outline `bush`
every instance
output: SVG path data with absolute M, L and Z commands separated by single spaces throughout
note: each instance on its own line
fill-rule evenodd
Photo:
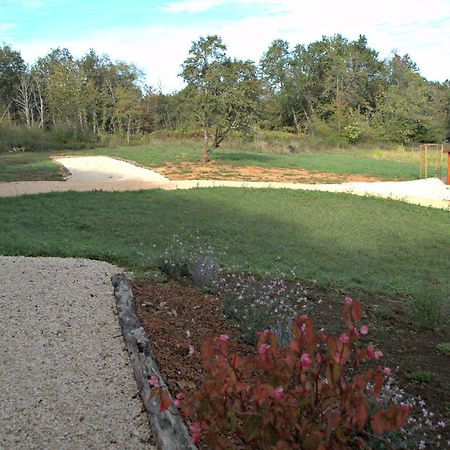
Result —
M 29 128 L 7 124 L 0 124 L 0 152 L 5 152 L 14 151 L 14 149 L 20 149 L 24 151 L 43 151 L 84 148 L 96 143 L 96 138 L 91 132 L 87 131 L 77 130 L 70 126 L 62 125 L 56 127 L 49 132 L 41 128 Z
M 443 316 L 444 300 L 440 291 L 437 285 L 429 284 L 416 289 L 416 294 L 411 298 L 412 306 L 412 313 L 414 322 L 419 328 L 431 330 L 437 330 L 443 322 Z
M 182 394 L 178 394 L 175 403 L 191 421 L 192 440 L 197 443 L 202 438 L 207 445 L 215 449 L 249 448 L 268 449 L 346 449 L 353 446 L 364 448 L 369 440 L 389 444 L 383 433 L 402 428 L 409 407 L 390 404 L 384 409 L 369 407 L 376 402 L 382 390 L 385 375 L 390 374 L 390 369 L 367 365 L 384 356 L 371 345 L 360 348 L 356 345 L 360 334 L 368 334 L 367 326 L 355 327 L 361 318 L 361 304 L 346 297 L 343 313 L 346 330 L 336 339 L 314 331 L 312 321 L 306 316 L 300 316 L 295 320 L 292 331 L 293 337 L 288 347 L 280 347 L 273 333 L 266 331 L 259 333 L 256 356 L 240 356 L 229 352 L 227 334 L 211 339 L 202 344 L 201 355 L 206 377 L 195 393 L 187 398 Z M 162 410 L 170 407 L 167 397 L 153 380 L 152 395 L 160 395 Z

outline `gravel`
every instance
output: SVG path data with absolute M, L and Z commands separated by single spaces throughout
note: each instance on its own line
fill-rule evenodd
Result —
M 107 263 L 81 259 L 6 257 L 0 256 L 0 276 L 2 283 L 0 294 L 0 430 L 0 449 L 154 449 L 150 427 L 138 391 L 115 311 L 115 301 L 110 277 L 120 269 Z

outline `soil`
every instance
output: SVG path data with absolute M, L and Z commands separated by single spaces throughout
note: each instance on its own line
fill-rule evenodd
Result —
M 252 181 L 301 183 L 305 184 L 328 183 L 355 182 L 362 182 L 381 181 L 381 179 L 374 177 L 356 174 L 352 175 L 347 175 L 324 172 L 315 172 L 304 169 L 288 168 L 270 168 L 251 166 L 235 166 L 223 164 L 219 164 L 214 161 L 201 164 L 186 162 L 175 164 L 167 163 L 166 166 L 155 168 L 157 172 L 162 174 L 173 180 L 204 180 L 208 179 L 221 180 Z
M 370 295 L 364 292 L 348 291 L 330 286 L 323 287 L 311 282 L 301 282 L 307 293 L 309 314 L 317 328 L 324 327 L 326 333 L 334 336 L 342 330 L 340 314 L 344 297 L 348 295 L 363 302 L 364 315 L 363 320 L 369 327 L 369 335 L 364 337 L 363 344 L 371 342 L 385 353 L 384 364 L 393 369 L 399 384 L 408 394 L 421 397 L 426 403 L 428 410 L 433 412 L 437 420 L 443 420 L 448 426 L 444 429 L 439 429 L 443 442 L 449 441 L 450 386 L 449 382 L 450 356 L 438 351 L 437 344 L 450 341 L 450 327 L 448 323 L 439 332 L 423 331 L 417 329 L 412 322 L 406 299 Z M 204 293 L 187 278 L 160 283 L 133 283 L 133 289 L 138 305 L 138 314 L 142 324 L 148 334 L 159 366 L 172 394 L 192 391 L 201 381 L 203 373 L 200 363 L 197 359 L 188 357 L 188 345 L 192 344 L 197 350 L 207 337 L 228 333 L 235 350 L 245 355 L 254 351 L 253 347 L 239 339 L 239 330 L 228 323 L 221 313 L 220 300 L 217 296 Z M 433 379 L 427 382 L 413 381 L 410 375 L 418 371 L 430 371 Z

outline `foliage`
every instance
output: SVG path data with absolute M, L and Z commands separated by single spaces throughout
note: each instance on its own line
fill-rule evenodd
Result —
M 251 343 L 255 343 L 257 332 L 262 329 L 270 329 L 277 337 L 279 343 L 284 346 L 291 338 L 290 330 L 292 325 L 292 318 L 301 313 L 306 311 L 307 305 L 306 291 L 298 281 L 286 281 L 284 274 L 280 273 L 276 276 L 256 277 L 251 274 L 240 273 L 235 267 L 232 273 L 228 270 L 221 273 L 214 285 L 216 291 L 220 295 L 223 312 L 229 321 L 240 329 L 243 339 Z M 288 276 L 295 279 L 295 275 L 292 270 Z
M 259 334 L 256 356 L 243 356 L 231 353 L 228 348 L 228 335 L 223 335 L 206 341 L 201 347 L 201 357 L 206 375 L 199 388 L 190 396 L 177 403 L 192 421 L 191 430 L 195 443 L 203 437 L 207 445 L 217 449 L 239 448 L 243 445 L 264 449 L 274 448 L 281 449 L 303 448 L 307 449 L 348 448 L 351 444 L 364 449 L 366 440 L 370 438 L 385 443 L 383 433 L 401 428 L 409 410 L 406 405 L 401 406 L 393 404 L 369 414 L 369 400 L 375 401 L 382 391 L 384 374 L 390 374 L 390 369 L 377 366 L 366 368 L 366 362 L 379 360 L 383 355 L 371 345 L 359 348 L 356 344 L 361 334 L 368 334 L 367 326 L 357 327 L 362 313 L 361 304 L 346 297 L 342 315 L 347 329 L 336 339 L 314 330 L 312 321 L 306 316 L 298 316 L 293 325 L 293 337 L 288 347 L 280 347 L 274 334 L 264 331 Z M 153 395 L 159 393 L 158 389 L 153 389 Z
M 426 370 L 421 370 L 423 371 L 416 371 L 409 374 L 408 377 L 411 380 L 420 383 L 427 383 L 431 381 L 435 375 L 431 372 Z
M 444 343 L 440 343 L 437 345 L 437 349 L 441 352 L 445 354 L 450 356 L 450 342 L 442 342 Z
M 433 330 L 437 330 L 442 323 L 444 315 L 443 310 L 445 306 L 442 291 L 437 285 L 440 283 L 437 281 L 433 284 L 426 284 L 418 288 L 415 294 L 411 299 L 412 313 L 415 324 L 420 328 Z
M 260 130 L 288 131 L 294 141 L 296 134 L 306 138 L 300 148 L 340 147 L 357 142 L 393 142 L 404 143 L 418 141 L 442 142 L 450 133 L 450 83 L 429 82 L 420 75 L 417 67 L 408 55 L 393 55 L 385 61 L 380 60 L 376 51 L 369 47 L 365 35 L 351 41 L 338 34 L 304 45 L 298 44 L 291 47 L 288 42 L 278 39 L 272 42 L 256 67 L 253 62 L 230 58 L 220 37 L 215 35 L 200 38 L 194 42 L 182 67 L 182 75 L 187 84 L 187 88 L 168 94 L 144 85 L 142 72 L 131 64 L 111 59 L 92 50 L 77 59 L 65 48 L 54 49 L 27 68 L 19 52 L 6 45 L 0 48 L 0 123 L 11 122 L 29 129 L 37 127 L 48 130 L 63 125 L 72 129 L 76 140 L 81 140 L 79 134 L 89 132 L 99 140 L 111 135 L 120 136 L 127 144 L 157 130 L 203 131 L 203 158 L 207 159 L 208 148 L 216 148 L 233 132 L 240 129 L 249 136 L 258 134 Z
M 249 61 L 232 60 L 226 57 L 226 47 L 218 36 L 208 36 L 193 43 L 189 53 L 190 55 L 183 64 L 182 76 L 188 85 L 188 94 L 192 105 L 196 113 L 198 123 L 202 126 L 204 133 L 202 156 L 203 161 L 208 160 L 210 132 L 213 136 L 213 147 L 217 148 L 230 131 L 242 129 L 251 125 L 255 115 L 259 90 L 255 66 Z
M 212 289 L 216 284 L 222 270 L 217 259 L 217 255 L 211 245 L 206 246 L 202 245 L 200 236 L 197 234 L 191 243 L 183 243 L 177 235 L 172 236 L 172 239 L 162 256 L 159 268 L 163 275 L 174 278 L 181 277 L 189 277 L 205 290 Z

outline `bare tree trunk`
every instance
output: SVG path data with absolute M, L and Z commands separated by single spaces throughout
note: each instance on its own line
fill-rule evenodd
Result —
M 9 115 L 9 109 L 11 105 L 11 101 L 6 108 L 0 119 L 0 124 L 8 113 Z
M 28 74 L 24 74 L 20 76 L 18 88 L 18 96 L 15 100 L 18 105 L 23 116 L 25 120 L 25 123 L 28 128 L 31 128 L 31 82 L 30 78 Z
M 292 109 L 293 117 L 296 130 L 297 133 L 300 133 L 300 127 L 296 113 L 293 107 Z
M 209 161 L 209 126 L 207 118 L 205 116 L 204 121 L 204 138 L 202 148 L 202 162 L 204 163 Z
M 35 82 L 39 99 L 38 103 L 35 97 L 35 103 L 38 111 L 39 119 L 39 126 L 40 128 L 44 128 L 44 104 L 41 87 L 39 84 L 39 82 Z
M 130 143 L 131 126 L 131 117 L 129 116 L 128 115 L 127 131 L 127 135 L 126 133 L 127 139 L 127 143 Z

